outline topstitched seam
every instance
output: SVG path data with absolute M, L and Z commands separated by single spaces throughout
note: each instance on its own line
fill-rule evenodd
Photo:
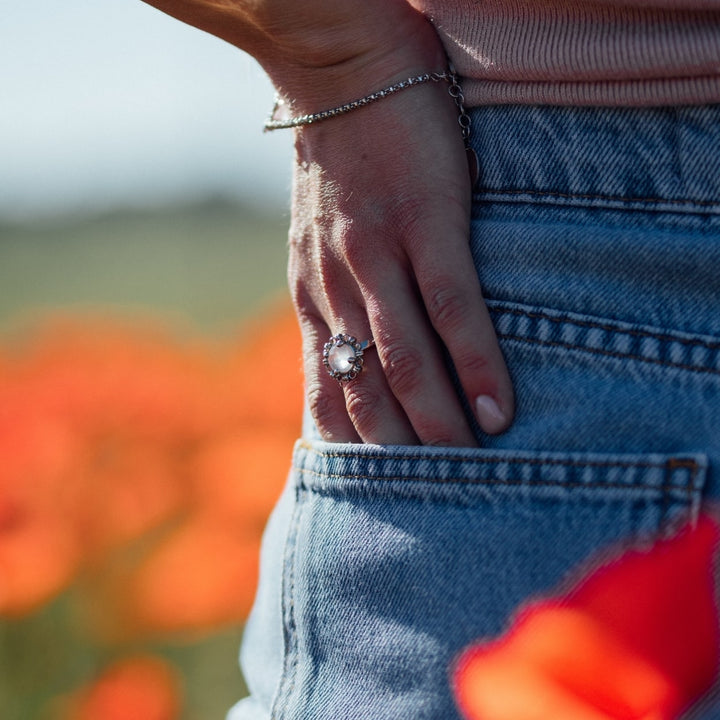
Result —
M 673 472 L 677 470 L 688 470 L 688 476 L 685 488 L 686 489 L 687 501 L 689 505 L 693 505 L 696 478 L 698 470 L 698 466 L 695 462 L 676 458 L 671 458 L 668 462 L 668 466 Z
M 300 495 L 304 493 L 302 489 L 297 489 L 296 502 L 286 544 L 284 561 L 287 575 L 283 578 L 289 585 L 282 594 L 283 602 L 283 609 L 287 611 L 287 619 L 283 616 L 283 626 L 285 641 L 282 680 L 272 707 L 272 720 L 280 720 L 281 716 L 286 712 L 297 682 L 298 656 L 298 647 L 297 628 L 295 616 L 295 586 L 297 539 L 304 503 Z
M 506 340 L 521 342 L 549 347 L 559 347 L 613 358 L 635 360 L 641 362 L 693 372 L 720 375 L 720 369 L 688 364 L 617 351 L 606 350 L 560 341 L 543 340 L 531 337 L 518 336 L 500 332 L 498 336 Z
M 602 489 L 616 489 L 642 492 L 650 490 L 667 494 L 673 490 L 680 490 L 686 495 L 685 483 L 680 487 L 667 483 L 671 482 L 667 477 L 661 485 L 623 483 L 612 481 L 590 481 L 586 482 L 572 481 L 558 481 L 515 479 L 487 478 L 482 479 L 457 477 L 451 478 L 431 479 L 406 475 L 389 476 L 385 475 L 328 473 L 301 467 L 296 465 L 292 469 L 300 474 L 334 480 L 400 482 L 410 483 L 429 482 L 439 485 L 452 484 L 473 484 L 479 486 L 501 486 L 516 487 L 520 486 L 537 487 Z M 317 486 L 310 488 L 303 483 L 302 488 L 318 492 Z M 673 471 L 665 466 L 666 473 Z
M 433 455 L 421 458 L 425 462 L 456 462 L 475 465 L 501 464 L 573 467 L 621 468 L 626 469 L 634 468 L 663 469 L 667 466 L 668 460 L 657 462 L 598 460 L 585 461 L 580 459 L 546 458 L 528 458 L 493 456 L 488 456 L 481 458 L 470 458 L 454 455 Z M 414 461 L 419 459 L 410 455 L 368 454 L 360 454 L 356 452 L 324 451 L 320 450 L 301 440 L 299 446 L 306 452 L 310 452 L 319 457 L 331 459 L 352 459 L 384 461 Z M 697 463 L 692 459 L 677 458 L 678 462 L 685 463 L 689 466 L 697 467 Z M 298 465 L 295 469 L 302 469 Z
M 710 350 L 720 350 L 720 340 L 705 340 L 701 338 L 684 338 L 668 333 L 654 332 L 647 330 L 625 328 L 598 321 L 575 319 L 568 316 L 554 316 L 537 311 L 533 311 L 501 306 L 494 306 L 491 302 L 489 305 L 491 312 L 499 314 L 507 314 L 534 319 L 545 320 L 557 324 L 569 324 L 585 328 L 602 330 L 616 334 L 623 334 L 637 337 L 653 339 L 664 342 L 671 342 L 692 347 L 704 347 Z
M 521 195 L 528 195 L 538 197 L 554 197 L 567 199 L 590 200 L 598 200 L 614 202 L 678 205 L 676 206 L 694 206 L 716 208 L 720 209 L 720 203 L 716 200 L 703 200 L 672 198 L 638 197 L 617 196 L 587 193 L 571 193 L 549 190 L 514 189 L 494 188 L 478 188 L 473 193 L 477 195 L 489 194 L 514 196 Z

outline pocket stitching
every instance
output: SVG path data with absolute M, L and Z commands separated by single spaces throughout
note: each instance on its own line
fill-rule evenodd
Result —
M 715 375 L 720 374 L 718 366 L 718 353 L 720 341 L 699 337 L 684 337 L 678 333 L 632 327 L 620 322 L 613 324 L 607 321 L 579 318 L 566 313 L 553 314 L 539 310 L 507 305 L 496 301 L 488 301 L 488 308 L 501 324 L 497 328 L 498 336 L 507 341 L 586 352 L 599 356 L 634 360 L 650 364 L 693 372 Z M 550 323 L 562 332 L 562 326 L 576 330 L 595 330 L 608 334 L 614 343 L 624 337 L 633 341 L 652 340 L 659 344 L 658 353 L 667 357 L 655 357 L 647 352 L 643 354 L 637 347 L 627 350 L 599 347 L 599 340 L 593 344 L 576 339 L 545 339 L 539 336 L 537 324 L 530 328 L 520 328 L 513 326 L 502 329 L 502 317 Z M 687 361 L 687 354 L 698 350 L 705 351 L 709 356 Z M 686 357 L 684 362 L 666 358 L 673 353 L 673 346 Z M 554 330 L 551 335 L 558 337 Z
M 633 336 L 654 339 L 665 342 L 674 342 L 690 346 L 701 346 L 711 350 L 720 349 L 720 341 L 686 338 L 681 337 L 668 332 L 644 330 L 630 327 L 624 328 L 619 324 L 613 325 L 606 321 L 600 321 L 584 320 L 567 315 L 560 315 L 556 316 L 538 311 L 525 310 L 518 308 L 503 306 L 490 301 L 488 304 L 493 312 L 500 314 L 509 314 L 536 319 L 546 320 L 557 324 L 566 323 L 573 324 L 579 327 L 584 327 L 592 329 L 599 329 L 613 333 L 620 333 Z
M 502 463 L 520 465 L 540 465 L 574 467 L 591 467 L 608 468 L 615 467 L 627 469 L 635 467 L 661 469 L 667 467 L 668 463 L 673 463 L 673 469 L 699 469 L 700 465 L 697 461 L 691 458 L 671 457 L 661 462 L 653 462 L 609 460 L 583 460 L 577 459 L 518 457 L 489 454 L 481 458 L 464 457 L 459 454 L 433 454 L 422 459 L 430 461 L 457 462 L 481 465 L 492 463 Z M 368 445 L 357 445 L 358 451 L 353 452 L 329 451 L 319 450 L 306 441 L 300 440 L 298 448 L 322 458 L 346 460 L 358 458 L 381 461 L 401 461 L 413 459 L 410 455 L 377 453 L 373 454 L 360 450 Z M 303 469 L 296 465 L 296 469 Z
M 632 210 L 640 208 L 648 212 L 668 211 L 673 213 L 715 215 L 720 213 L 720 205 L 714 200 L 707 200 L 688 198 L 632 197 L 585 193 L 569 193 L 553 190 L 545 190 L 478 187 L 473 192 L 474 197 L 487 201 L 496 200 L 502 203 L 506 197 L 515 200 L 523 196 L 548 201 L 556 200 L 562 206 L 566 205 L 565 201 L 578 201 L 582 203 L 593 203 L 586 207 L 597 207 L 596 203 L 608 204 L 611 209 Z
M 635 485 L 610 481 L 595 481 L 581 482 L 569 480 L 561 482 L 521 479 L 504 479 L 489 477 L 479 479 L 456 477 L 434 480 L 429 478 L 404 475 L 391 476 L 385 475 L 329 473 L 301 467 L 296 465 L 292 468 L 301 475 L 311 475 L 318 478 L 324 478 L 336 480 L 359 480 L 393 482 L 402 482 L 444 484 L 499 486 L 517 487 L 518 486 L 568 488 L 636 490 L 641 492 L 648 489 L 660 491 L 665 496 L 676 490 L 683 490 L 692 499 L 693 492 L 697 490 L 694 485 L 694 481 L 697 474 L 698 466 L 694 467 L 686 482 L 680 487 L 672 483 L 671 476 L 676 472 L 667 465 L 649 466 L 645 467 L 656 467 L 665 469 L 667 480 L 661 485 L 639 484 Z M 300 486 L 304 489 L 309 489 L 304 483 Z M 639 465 L 632 467 L 643 467 Z
M 662 505 L 663 514 L 679 503 L 694 512 L 698 508 L 705 480 L 706 458 L 692 454 L 668 455 L 647 453 L 634 459 L 620 455 L 598 458 L 597 454 L 567 453 L 567 457 L 545 457 L 490 454 L 479 457 L 468 457 L 458 453 L 437 453 L 435 448 L 421 448 L 432 451 L 418 458 L 415 447 L 408 447 L 406 453 L 394 452 L 383 453 L 379 447 L 359 445 L 333 450 L 331 444 L 322 443 L 325 447 L 300 439 L 292 459 L 297 488 L 316 494 L 332 494 L 343 489 L 335 483 L 349 483 L 347 490 L 351 489 L 353 483 L 376 483 L 379 488 L 395 488 L 403 495 L 413 486 L 426 488 L 425 492 L 445 492 L 441 488 L 455 488 L 454 492 L 485 488 L 524 488 L 548 491 L 569 490 L 579 493 L 618 492 Z M 396 475 L 388 463 L 418 460 L 430 461 L 430 466 L 419 472 L 410 468 Z M 381 463 L 379 468 L 352 467 L 355 461 Z M 528 467 L 528 474 L 519 476 L 512 472 L 514 467 Z M 563 477 L 545 475 L 558 467 Z M 339 467 L 327 465 L 335 460 L 345 464 Z M 590 470 L 590 475 L 576 475 L 578 471 Z M 454 463 L 456 467 L 438 467 L 444 463 Z M 612 470 L 625 474 L 612 478 Z M 445 503 L 451 498 L 442 498 Z
M 543 340 L 498 333 L 500 337 L 506 340 L 548 347 L 556 347 L 583 352 L 585 352 L 605 357 L 611 357 L 619 359 L 628 359 L 660 366 L 684 370 L 698 373 L 720 375 L 720 370 L 711 368 L 690 365 L 652 358 L 616 351 L 602 350 L 598 348 L 594 348 L 555 341 Z

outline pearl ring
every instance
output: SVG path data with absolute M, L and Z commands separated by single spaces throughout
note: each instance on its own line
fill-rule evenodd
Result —
M 375 344 L 373 339 L 360 342 L 353 336 L 341 333 L 331 337 L 324 346 L 322 355 L 323 363 L 330 375 L 341 383 L 355 379 L 361 371 L 363 366 L 363 352 Z

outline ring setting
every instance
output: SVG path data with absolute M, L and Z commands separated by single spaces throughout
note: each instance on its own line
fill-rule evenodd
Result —
M 351 335 L 341 333 L 331 337 L 324 345 L 322 355 L 323 362 L 329 374 L 340 383 L 347 382 L 356 378 L 362 370 L 364 361 L 364 351 L 375 344 L 373 340 L 361 342 Z

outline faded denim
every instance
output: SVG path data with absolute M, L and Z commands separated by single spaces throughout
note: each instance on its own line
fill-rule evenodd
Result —
M 231 711 L 232 720 L 447 720 L 458 718 L 447 677 L 454 656 L 472 641 L 501 633 L 517 605 L 566 581 L 568 571 L 600 549 L 621 539 L 656 534 L 669 522 L 697 514 L 702 502 L 719 496 L 720 441 L 720 106 L 674 109 L 532 108 L 488 107 L 473 111 L 473 142 L 483 165 L 474 200 L 471 241 L 476 267 L 516 386 L 517 418 L 508 433 L 486 438 L 475 425 L 483 449 L 333 445 L 319 441 L 310 425 L 296 447 L 288 486 L 269 524 L 264 543 L 261 586 L 244 641 L 241 660 L 252 695 Z M 702 720 L 720 719 L 720 704 L 701 712 Z

